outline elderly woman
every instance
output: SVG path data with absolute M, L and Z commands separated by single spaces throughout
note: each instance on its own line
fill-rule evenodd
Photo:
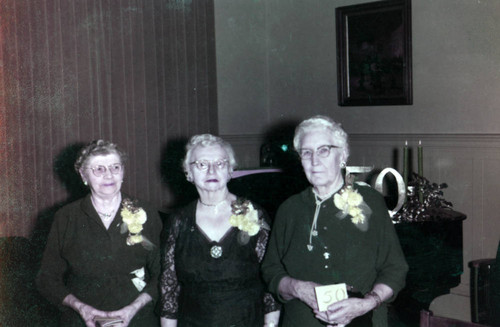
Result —
M 394 298 L 403 285 L 408 268 L 382 196 L 368 186 L 346 183 L 342 174 L 349 152 L 346 134 L 339 125 L 326 116 L 316 116 L 302 122 L 296 129 L 293 145 L 299 154 L 306 177 L 313 186 L 286 200 L 278 210 L 268 248 L 262 267 L 263 275 L 270 288 L 284 303 L 283 326 L 321 326 L 325 325 L 374 326 L 387 326 L 386 302 Z M 319 311 L 315 286 L 345 283 L 351 297 L 327 306 L 327 310 Z M 330 299 L 332 294 L 327 294 L 321 301 Z
M 218 137 L 208 134 L 192 136 L 186 148 L 187 152 L 183 164 L 187 179 L 194 184 L 199 195 L 199 199 L 191 203 L 173 216 L 162 254 L 162 274 L 160 282 L 162 295 L 161 306 L 161 327 L 170 326 L 277 326 L 279 318 L 278 306 L 269 293 L 265 293 L 259 272 L 261 261 L 264 255 L 269 233 L 263 212 L 256 204 L 230 193 L 227 186 L 236 163 L 233 150 L 229 144 Z
M 82 149 L 74 167 L 90 190 L 89 195 L 65 206 L 56 213 L 43 257 L 40 271 L 37 277 L 37 284 L 41 293 L 53 303 L 59 306 L 63 312 L 61 316 L 61 326 L 80 326 L 95 327 L 98 321 L 106 318 L 119 321 L 115 326 L 159 326 L 159 318 L 154 314 L 153 301 L 157 296 L 158 279 L 160 271 L 159 240 L 159 232 L 162 228 L 158 212 L 147 205 L 121 193 L 121 188 L 124 176 L 124 164 L 126 156 L 115 144 L 98 139 Z

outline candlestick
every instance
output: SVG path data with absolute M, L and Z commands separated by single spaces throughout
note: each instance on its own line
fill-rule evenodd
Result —
M 419 139 L 418 152 L 418 173 L 422 178 L 423 176 L 423 148 L 420 140 Z
M 405 186 L 405 191 L 407 191 L 408 183 L 408 174 L 409 169 L 408 165 L 409 163 L 408 159 L 409 153 L 408 145 L 408 141 L 406 139 L 405 144 L 403 151 L 403 179 Z
M 418 175 L 421 177 L 423 177 L 423 148 L 420 140 L 419 139 L 418 152 Z M 421 203 L 423 203 L 423 193 L 421 188 L 420 187 L 418 191 L 419 201 Z

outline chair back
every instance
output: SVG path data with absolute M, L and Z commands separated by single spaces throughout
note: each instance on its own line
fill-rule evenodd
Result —
M 487 326 L 470 322 L 462 321 L 450 318 L 442 317 L 438 316 L 434 316 L 432 312 L 423 309 L 420 313 L 420 327 L 482 327 Z
M 474 260 L 469 263 L 470 270 L 470 292 L 471 314 L 471 320 L 476 323 L 496 326 L 500 326 L 500 241 L 499 243 L 496 258 L 480 259 Z

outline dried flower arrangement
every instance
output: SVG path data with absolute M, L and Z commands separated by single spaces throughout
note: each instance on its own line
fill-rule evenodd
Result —
M 446 183 L 439 184 L 435 183 L 432 183 L 425 178 L 415 173 L 412 174 L 412 180 L 408 184 L 407 200 L 403 206 L 392 218 L 395 223 L 406 222 L 416 222 L 441 220 L 447 216 L 442 214 L 447 210 L 452 211 L 452 203 L 444 199 L 442 190 L 448 187 Z

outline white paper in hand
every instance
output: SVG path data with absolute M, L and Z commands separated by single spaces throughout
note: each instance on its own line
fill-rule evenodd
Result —
M 131 279 L 131 280 L 136 288 L 140 292 L 143 290 L 146 285 L 146 282 L 144 281 L 145 277 L 145 271 L 144 267 L 141 268 L 133 271 L 129 274 L 133 274 L 137 277 Z
M 334 303 L 348 298 L 347 294 L 346 283 L 341 283 L 339 284 L 335 284 L 315 287 L 316 296 L 317 300 L 318 307 L 320 312 L 326 311 L 329 305 Z

